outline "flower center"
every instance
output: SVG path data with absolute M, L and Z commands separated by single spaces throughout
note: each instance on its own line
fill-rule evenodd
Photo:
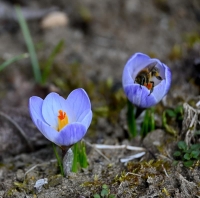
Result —
M 59 110 L 58 115 L 58 131 L 59 131 L 63 128 L 69 123 L 67 114 L 65 114 L 67 113 L 61 110 Z

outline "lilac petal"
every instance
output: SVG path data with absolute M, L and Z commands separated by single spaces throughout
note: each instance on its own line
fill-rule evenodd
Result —
M 72 123 L 63 128 L 59 133 L 59 135 L 55 141 L 56 144 L 62 146 L 69 146 L 74 144 L 79 141 L 83 138 L 87 131 L 85 126 L 83 124 L 79 123 Z
M 140 87 L 141 86 L 137 84 L 133 84 L 125 87 L 124 90 L 128 99 L 135 105 L 142 108 L 147 108 L 156 104 L 158 102 L 152 93 L 149 95 L 150 91 L 145 87 L 144 86 Z
M 70 93 L 66 100 L 67 108 L 69 108 L 70 107 L 73 111 L 74 120 L 76 121 L 80 119 L 80 117 L 84 111 L 89 110 L 91 110 L 91 104 L 88 96 L 86 92 L 81 88 L 77 89 L 76 89 Z
M 29 101 L 29 109 L 31 117 L 35 125 L 36 125 L 37 119 L 38 119 L 44 122 L 44 120 L 42 114 L 42 109 L 43 99 L 39 98 L 41 97 L 34 96 L 30 98 Z
M 92 119 L 92 112 L 90 109 L 89 111 L 87 110 L 85 111 L 84 111 L 77 121 L 77 122 L 81 122 L 81 124 L 82 124 L 86 127 L 86 131 L 91 123 Z
M 57 138 L 58 140 L 59 132 L 57 131 L 53 128 L 44 122 L 40 120 L 37 120 L 36 125 L 42 134 L 50 141 L 56 143 Z
M 152 94 L 156 99 L 158 103 L 166 94 L 168 92 L 165 90 L 166 80 L 162 80 L 162 82 L 158 84 L 158 85 L 154 87 Z
M 158 102 L 166 95 L 170 88 L 171 82 L 171 72 L 169 68 L 167 66 L 163 64 L 165 67 L 165 79 L 160 82 L 157 86 L 155 86 L 152 94 L 154 95 Z
M 52 92 L 53 93 L 48 94 L 44 100 L 43 102 L 42 109 L 42 114 L 44 118 L 45 121 L 51 126 L 55 128 L 57 127 L 58 121 L 58 114 L 59 110 L 64 110 L 66 105 L 66 103 L 65 99 L 56 93 Z
M 166 94 L 169 90 L 171 85 L 172 76 L 170 68 L 169 69 L 166 65 L 162 64 L 166 67 L 165 70 L 165 80 L 166 78 L 165 90 Z

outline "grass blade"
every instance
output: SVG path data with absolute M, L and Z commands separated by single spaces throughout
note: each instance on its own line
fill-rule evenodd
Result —
M 56 56 L 60 53 L 63 48 L 64 44 L 64 40 L 61 40 L 55 47 L 51 53 L 48 59 L 45 64 L 43 73 L 42 74 L 42 83 L 45 83 L 50 72 L 52 68 L 53 62 Z
M 64 173 L 62 161 L 60 157 L 59 156 L 58 152 L 56 148 L 56 146 L 53 142 L 52 144 L 54 153 L 56 157 L 58 164 L 58 165 L 60 169 L 61 174 L 64 178 Z
M 13 63 L 22 59 L 24 59 L 30 56 L 29 55 L 28 53 L 23 53 L 25 54 L 21 54 L 13 57 L 7 60 L 0 65 L 0 72 L 2 70 L 9 65 Z
M 17 16 L 22 32 L 28 49 L 30 56 L 33 69 L 34 76 L 35 80 L 37 83 L 41 83 L 41 75 L 38 61 L 37 56 L 36 54 L 34 45 L 29 31 L 28 26 L 22 13 L 21 10 L 20 6 L 16 6 L 15 8 Z

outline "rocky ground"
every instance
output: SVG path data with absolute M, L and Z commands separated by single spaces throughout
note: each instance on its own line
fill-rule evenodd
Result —
M 85 0 L 80 1 L 48 0 L 40 1 L 10 0 L 8 1 L 0 1 L 0 58 L 2 62 L 16 55 L 27 52 L 25 41 L 15 16 L 14 4 L 20 4 L 27 20 L 39 60 L 41 68 L 44 69 L 46 60 L 59 41 L 64 40 L 64 46 L 61 52 L 55 58 L 52 70 L 45 85 L 41 86 L 35 83 L 29 58 L 14 63 L 0 72 L 0 193 L 0 197 L 36 197 L 40 198 L 55 197 L 93 197 L 96 193 L 100 195 L 104 184 L 108 185 L 108 191 L 116 197 L 150 197 L 174 197 L 179 198 L 200 197 L 200 166 L 198 160 L 191 168 L 187 168 L 180 162 L 175 166 L 173 154 L 176 148 L 176 142 L 183 139 L 189 143 L 199 143 L 199 135 L 188 137 L 189 131 L 199 130 L 199 108 L 198 104 L 200 89 L 200 3 L 196 0 L 175 0 L 171 1 L 159 0 L 142 1 L 138 0 L 97 1 Z M 28 110 L 28 100 L 30 96 L 36 95 L 44 98 L 51 91 L 56 91 L 65 97 L 76 87 L 83 87 L 88 93 L 92 101 L 93 115 L 93 121 L 85 138 L 87 149 L 89 167 L 78 172 L 70 174 L 66 179 L 60 176 L 51 143 L 44 138 L 31 121 Z M 173 76 L 171 88 L 166 98 L 155 107 L 156 130 L 150 133 L 142 140 L 138 138 L 130 140 L 127 131 L 125 97 L 122 90 L 121 77 L 124 65 L 130 56 L 136 52 L 142 52 L 159 59 L 170 67 Z M 138 159 L 132 161 L 128 164 L 120 163 L 121 159 L 139 152 L 125 149 L 96 149 L 94 144 L 115 145 L 127 145 L 144 147 L 146 154 Z M 183 119 L 179 122 L 173 119 L 167 119 L 169 125 L 174 131 L 162 126 L 162 112 L 167 109 L 172 109 L 184 104 Z M 64 22 L 58 26 L 58 21 L 54 24 L 52 18 L 50 21 L 51 27 L 44 25 L 44 21 L 51 11 L 60 11 L 64 16 Z M 34 188 L 36 181 L 47 177 L 48 181 L 40 191 Z M 196 124 L 191 124 L 194 120 Z

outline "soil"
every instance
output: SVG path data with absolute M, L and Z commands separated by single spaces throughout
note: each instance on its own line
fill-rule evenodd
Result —
M 177 198 L 200 197 L 200 168 L 199 161 L 195 162 L 191 168 L 185 167 L 180 160 L 175 166 L 173 154 L 177 148 L 177 141 L 184 140 L 188 145 L 200 143 L 199 135 L 194 136 L 194 132 L 199 130 L 200 108 L 198 104 L 200 91 L 200 5 L 198 0 L 175 0 L 171 1 L 161 0 L 142 1 L 138 0 L 119 0 L 115 1 L 107 0 L 102 1 L 82 0 L 71 1 L 61 0 L 26 1 L 22 0 L 0 1 L 0 58 L 1 62 L 20 54 L 27 52 L 25 41 L 15 16 L 15 4 L 19 4 L 24 12 L 35 46 L 41 69 L 44 70 L 45 64 L 56 45 L 63 39 L 64 46 L 55 59 L 47 81 L 43 86 L 35 82 L 30 59 L 28 58 L 13 63 L 0 72 L 0 198 L 16 197 L 21 198 L 78 197 L 76 198 L 92 197 L 96 194 L 101 194 L 105 183 L 108 187 L 108 193 L 121 198 L 136 197 L 140 198 L 173 197 Z M 65 97 L 74 89 L 80 87 L 85 88 L 92 102 L 93 120 L 85 138 L 89 167 L 85 169 L 81 169 L 76 173 L 71 173 L 66 177 L 62 177 L 59 173 L 59 168 L 55 159 L 51 143 L 39 132 L 30 119 L 28 107 L 28 98 L 34 95 L 44 98 L 49 92 L 54 91 Z M 124 65 L 130 56 L 138 51 L 157 58 L 169 66 L 172 72 L 172 85 L 168 94 L 155 108 L 156 129 L 150 133 L 143 139 L 139 137 L 130 140 L 126 118 L 126 99 L 122 90 L 121 77 Z M 65 26 L 47 28 L 41 27 L 41 21 L 53 10 L 61 11 L 66 14 L 68 22 Z M 127 145 L 145 147 L 145 155 L 127 163 L 123 163 L 119 160 L 140 152 L 126 149 L 96 149 L 94 144 L 113 145 Z M 183 111 L 181 120 L 167 117 L 167 127 L 162 125 L 162 114 L 166 109 L 175 110 L 179 105 L 183 105 Z M 49 180 L 40 191 L 33 187 L 37 180 L 46 178 Z

